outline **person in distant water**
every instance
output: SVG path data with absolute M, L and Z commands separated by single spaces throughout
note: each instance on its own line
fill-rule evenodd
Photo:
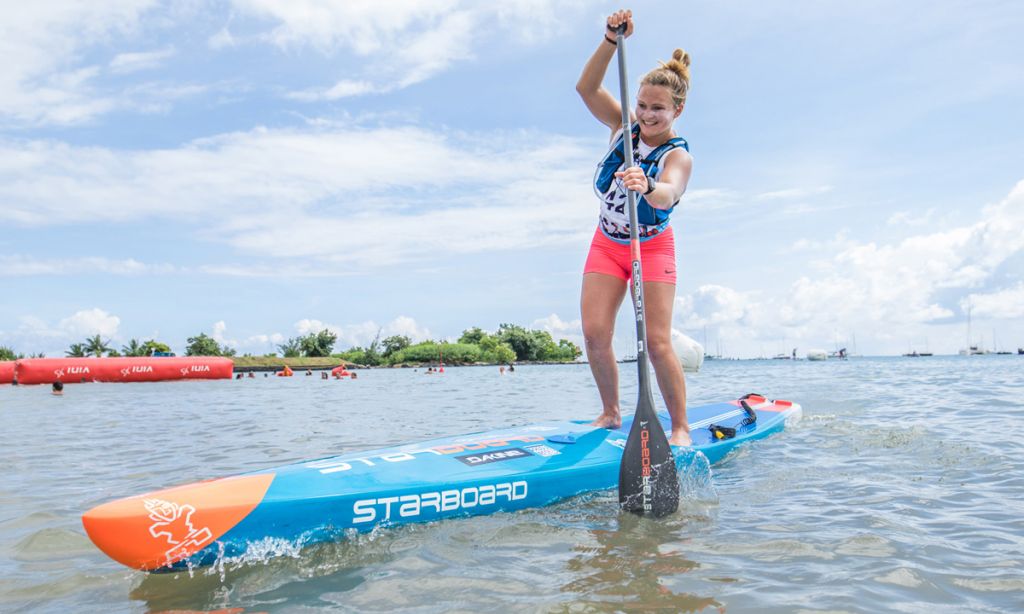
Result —
M 499 371 L 500 375 L 504 375 L 505 373 L 505 368 L 503 364 L 501 367 L 500 365 Z
M 255 378 L 254 373 L 255 372 L 249 371 L 247 377 L 250 378 Z
M 241 379 L 243 376 L 244 375 L 240 372 L 236 375 L 235 379 Z
M 351 372 L 350 377 L 351 380 L 357 379 L 358 376 L 357 373 L 353 372 Z
M 323 380 L 329 379 L 329 375 L 328 375 L 327 371 L 322 371 L 321 374 L 321 379 L 325 379 Z
M 57 381 L 52 383 L 52 395 L 62 396 L 63 392 L 63 382 Z
M 514 372 L 515 370 L 514 365 L 510 363 L 508 367 L 508 371 L 510 372 Z
M 600 200 L 600 214 L 584 269 L 581 299 L 582 324 L 588 361 L 602 401 L 602 412 L 592 424 L 612 429 L 621 426 L 618 369 L 612 346 L 615 319 L 629 286 L 632 265 L 627 189 L 636 195 L 647 332 L 647 349 L 660 389 L 672 419 L 671 445 L 691 445 L 686 415 L 686 388 L 682 366 L 671 345 L 671 326 L 676 280 L 675 240 L 668 218 L 683 196 L 691 175 L 692 161 L 686 141 L 678 136 L 672 127 L 683 111 L 690 82 L 690 55 L 677 48 L 670 59 L 643 76 L 630 117 L 630 134 L 622 135 L 622 111 L 619 100 L 602 86 L 610 62 L 616 56 L 615 28 L 625 23 L 625 38 L 635 31 L 631 11 L 621 10 L 608 16 L 603 38 L 585 66 L 577 84 L 577 91 L 593 116 L 610 130 L 610 146 L 598 166 L 593 185 Z M 632 140 L 634 157 L 632 168 L 624 162 L 624 136 Z

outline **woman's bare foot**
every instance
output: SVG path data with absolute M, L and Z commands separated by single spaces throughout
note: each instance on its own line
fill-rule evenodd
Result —
M 594 421 L 590 425 L 610 429 L 616 429 L 620 427 L 622 423 L 621 416 L 619 412 L 612 413 L 604 412 Z
M 692 445 L 692 440 L 688 431 L 680 429 L 679 430 L 673 429 L 672 434 L 669 440 L 670 445 L 675 446 L 681 446 L 688 447 Z

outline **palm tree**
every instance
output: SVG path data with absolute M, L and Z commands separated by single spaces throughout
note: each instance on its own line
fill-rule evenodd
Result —
M 65 353 L 67 357 L 86 357 L 87 353 L 86 344 L 82 343 L 73 343 L 70 347 Z
M 108 352 L 112 349 L 107 345 L 109 342 L 104 342 L 99 334 L 97 334 L 93 337 L 87 338 L 85 344 L 85 352 L 100 358 L 104 353 Z
M 132 338 L 127 345 L 122 346 L 121 353 L 125 356 L 137 357 L 140 356 L 147 356 L 148 354 L 147 350 L 144 345 L 140 343 L 136 338 Z

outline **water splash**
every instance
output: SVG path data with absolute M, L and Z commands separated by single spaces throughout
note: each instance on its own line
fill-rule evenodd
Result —
M 718 504 L 719 496 L 714 486 L 712 469 L 709 460 L 702 452 L 688 448 L 683 448 L 677 455 L 677 469 L 680 485 L 680 499 L 681 505 L 688 503 L 706 504 Z

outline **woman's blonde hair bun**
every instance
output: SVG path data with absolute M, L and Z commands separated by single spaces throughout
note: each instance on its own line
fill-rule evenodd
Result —
M 677 48 L 672 55 L 672 59 L 667 62 L 659 62 L 660 66 L 646 74 L 640 83 L 644 85 L 655 85 L 667 87 L 672 93 L 674 103 L 678 105 L 685 102 L 690 83 L 690 72 L 691 58 L 689 54 L 682 49 Z

